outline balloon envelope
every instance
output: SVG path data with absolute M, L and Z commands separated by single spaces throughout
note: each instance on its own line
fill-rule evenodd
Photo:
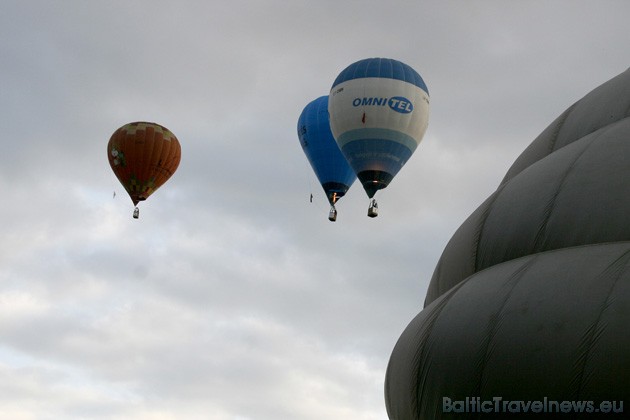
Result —
M 297 127 L 299 140 L 303 150 L 325 192 L 330 203 L 333 204 L 346 193 L 356 179 L 356 175 L 339 149 L 331 132 L 328 113 L 328 96 L 322 96 L 306 105 L 299 118 Z
M 593 411 L 603 401 L 614 401 L 617 410 L 630 398 L 630 335 L 627 331 L 630 315 L 630 241 L 567 248 L 524 256 L 477 272 L 434 300 L 408 325 L 395 346 L 387 369 L 385 395 L 389 418 L 399 420 L 512 418 L 506 408 L 482 412 L 479 403 L 465 414 L 454 410 L 450 401 L 465 401 L 467 397 L 481 401 L 549 401 L 544 409 L 531 407 L 534 418 L 563 418 L 554 414 L 566 412 L 558 403 L 564 401 L 594 401 Z M 591 414 L 581 417 L 578 410 L 570 418 L 602 418 Z
M 428 289 L 424 308 L 402 334 L 392 353 L 386 376 L 385 394 L 389 419 L 487 418 L 479 411 L 453 414 L 451 400 L 464 401 L 466 397 L 477 397 L 484 401 L 502 398 L 506 401 L 555 401 L 544 412 L 559 413 L 557 401 L 592 402 L 590 413 L 598 411 L 601 404 L 614 402 L 618 410 L 630 397 L 630 335 L 627 330 L 630 317 L 630 228 L 627 215 L 630 211 L 630 141 L 630 69 L 594 90 L 572 105 L 538 136 L 514 163 L 495 192 L 461 225 L 443 252 Z M 572 408 L 573 418 L 582 418 L 578 410 Z M 588 412 L 585 418 L 598 418 Z
M 630 212 L 630 166 L 628 162 L 630 158 L 630 118 L 626 118 L 630 107 L 630 69 L 601 85 L 573 104 L 545 129 L 517 159 L 496 191 L 482 203 L 457 230 L 444 250 L 431 280 L 426 297 L 426 305 L 470 275 L 496 264 L 526 255 L 561 248 L 590 244 L 630 240 L 630 226 L 627 222 L 627 216 Z
M 178 167 L 181 157 L 181 148 L 178 140 L 173 133 L 166 128 L 158 124 L 147 122 L 134 122 L 125 125 L 116 130 L 110 138 L 107 148 L 108 160 L 113 171 L 126 190 L 135 206 L 140 201 L 145 200 L 156 190 L 168 180 Z
M 429 97 L 428 90 L 421 76 L 411 67 L 399 61 L 385 58 L 369 58 L 354 63 L 341 72 L 332 85 L 329 102 L 330 125 L 337 144 L 361 181 L 370 199 L 380 189 L 385 188 L 414 152 L 427 129 L 429 112 Z

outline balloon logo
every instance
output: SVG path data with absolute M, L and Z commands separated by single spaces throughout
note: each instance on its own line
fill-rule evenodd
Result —
M 373 197 L 378 190 L 386 188 L 417 148 L 428 126 L 429 110 L 429 95 L 428 90 L 421 76 L 411 67 L 399 61 L 385 58 L 369 58 L 353 63 L 341 72 L 334 82 L 330 91 L 328 108 L 332 133 L 339 147 L 358 177 L 371 201 L 368 216 L 373 217 L 377 216 L 377 205 Z
M 329 217 L 329 221 L 335 221 L 337 214 L 335 203 L 345 194 L 356 179 L 356 175 L 339 149 L 331 132 L 328 113 L 328 96 L 321 96 L 308 104 L 302 112 L 298 120 L 297 128 L 299 141 L 308 160 L 325 192 L 331 206 Z
M 134 122 L 125 125 L 116 130 L 110 138 L 107 148 L 107 154 L 110 165 L 114 173 L 129 195 L 135 207 L 134 212 L 134 218 L 138 218 L 139 212 L 137 205 L 140 201 L 145 200 L 171 177 L 176 170 L 181 160 L 181 146 L 174 134 L 166 128 L 156 123 L 144 122 Z

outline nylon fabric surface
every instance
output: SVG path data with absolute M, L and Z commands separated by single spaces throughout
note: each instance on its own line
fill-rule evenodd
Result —
M 409 66 L 396 60 L 381 58 L 370 58 L 353 63 L 340 73 L 331 87 L 328 106 L 331 130 L 335 139 L 343 154 L 359 178 L 367 194 L 370 198 L 379 190 L 387 187 L 411 156 L 418 146 L 428 126 L 429 110 L 429 98 L 427 88 L 419 74 Z
M 475 213 L 460 226 L 444 250 L 430 283 L 425 304 L 476 271 L 507 260 L 532 253 L 572 246 L 630 239 L 630 224 L 621 222 L 630 211 L 630 146 L 628 139 L 630 131 L 630 117 L 618 119 L 593 131 L 594 124 L 581 123 L 584 132 L 588 133 L 534 162 L 502 183 L 492 197 L 492 203 L 485 201 Z M 604 91 L 616 95 L 630 92 L 622 86 L 616 88 L 608 86 Z M 612 81 L 630 84 L 630 71 Z M 626 103 L 621 99 L 612 98 L 610 102 L 625 110 Z M 554 132 L 559 121 L 566 121 L 566 116 L 558 119 L 545 132 Z M 470 264 L 467 258 L 460 257 L 462 253 L 475 255 L 475 264 Z M 483 230 L 479 232 L 474 228 L 483 222 Z M 562 131 L 576 132 L 565 127 Z M 594 117 L 601 118 L 599 113 L 593 113 Z M 587 115 L 587 110 L 581 110 L 583 116 Z M 483 215 L 488 219 L 478 220 Z M 595 106 L 593 100 L 586 101 Z M 569 109 L 576 109 L 576 104 Z
M 338 198 L 344 196 L 356 179 L 356 175 L 346 160 L 336 143 L 330 128 L 328 113 L 328 96 L 321 96 L 308 104 L 299 116 L 297 128 L 300 144 L 328 199 L 331 204 Z
M 500 395 L 504 400 L 541 400 L 545 397 L 557 400 L 628 400 L 630 396 L 630 363 L 630 336 L 627 332 L 627 323 L 630 319 L 630 241 L 561 249 L 522 257 L 478 272 L 432 302 L 411 322 L 396 344 L 387 370 L 386 401 L 390 419 L 479 418 L 471 415 L 442 416 L 442 397 L 448 397 L 458 401 L 473 396 L 488 400 Z
M 108 143 L 107 150 L 108 159 L 113 171 L 129 195 L 135 206 L 140 201 L 145 200 L 169 179 L 178 167 L 181 159 L 181 146 L 174 134 L 159 124 L 143 122 L 135 122 L 124 125 L 114 132 Z
M 386 373 L 385 396 L 388 415 L 392 419 L 486 418 L 480 412 L 456 413 L 444 411 L 443 398 L 462 401 L 469 396 L 492 401 L 496 396 L 508 401 L 591 401 L 597 407 L 601 401 L 630 402 L 630 257 L 630 108 L 630 71 L 626 71 L 592 91 L 554 120 L 517 159 L 495 191 L 462 224 L 448 243 L 438 262 L 428 289 L 423 309 L 409 324 L 394 347 Z M 574 410 L 569 418 L 584 418 Z

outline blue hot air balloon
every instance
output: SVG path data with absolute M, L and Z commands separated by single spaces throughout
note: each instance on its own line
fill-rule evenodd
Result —
M 322 96 L 308 104 L 302 112 L 298 120 L 297 130 L 300 143 L 305 154 L 324 190 L 331 205 L 329 220 L 335 221 L 337 214 L 335 204 L 339 198 L 343 197 L 357 177 L 339 149 L 330 129 L 328 110 L 328 96 Z
M 329 98 L 329 108 L 331 130 L 339 147 L 357 175 L 371 201 L 368 215 L 374 218 L 377 214 L 376 202 L 373 198 L 376 191 L 387 186 L 411 156 L 420 142 L 428 126 L 429 110 L 429 97 L 428 90 L 421 76 L 411 67 L 399 61 L 385 58 L 369 58 L 353 63 L 340 73 L 332 85 Z

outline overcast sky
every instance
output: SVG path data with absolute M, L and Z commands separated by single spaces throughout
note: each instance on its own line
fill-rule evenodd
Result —
M 453 1 L 293 0 L 103 1 L 3 0 L 0 15 L 0 196 L 0 419 L 183 419 L 254 420 L 386 419 L 382 385 L 390 353 L 405 326 L 421 310 L 428 283 L 441 252 L 458 226 L 496 187 L 518 154 L 552 121 L 578 98 L 630 67 L 629 0 Z M 301 149 L 296 132 L 297 120 L 306 103 L 328 92 L 337 74 L 352 62 L 369 57 L 392 57 L 413 66 L 424 78 L 431 97 L 430 125 L 419 148 L 386 190 L 378 193 L 380 217 L 367 218 L 368 198 L 358 182 L 340 202 L 338 222 L 327 221 L 328 203 Z M 133 205 L 109 167 L 105 149 L 110 136 L 120 125 L 137 120 L 157 121 L 174 132 L 183 147 L 178 172 L 141 207 L 140 220 L 131 218 Z

